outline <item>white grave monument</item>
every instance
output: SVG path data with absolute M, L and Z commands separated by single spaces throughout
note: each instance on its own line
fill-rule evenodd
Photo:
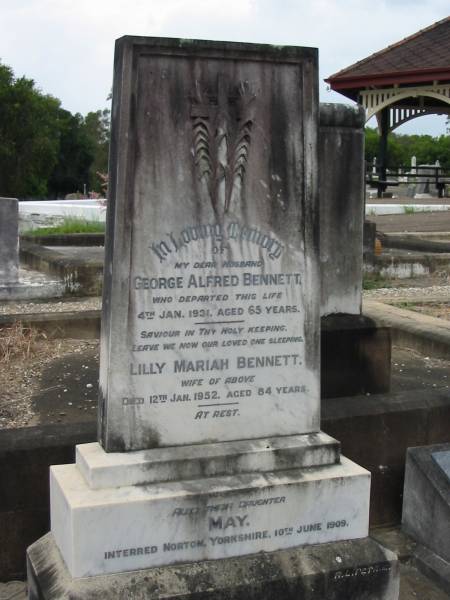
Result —
M 101 344 L 99 442 L 77 446 L 76 463 L 51 468 L 51 532 L 72 579 L 285 549 L 297 546 L 365 538 L 368 531 L 370 473 L 340 455 L 339 443 L 320 431 L 318 221 L 317 196 L 317 54 L 314 49 L 125 37 L 118 41 L 116 50 L 104 293 Z

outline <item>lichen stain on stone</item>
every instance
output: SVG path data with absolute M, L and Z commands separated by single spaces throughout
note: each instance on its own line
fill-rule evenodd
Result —
M 125 442 L 122 436 L 110 433 L 105 440 L 105 452 L 124 452 L 127 450 Z
M 160 433 L 154 428 L 147 424 L 143 429 L 142 433 L 140 437 L 140 443 L 136 443 L 137 447 L 132 449 L 140 450 L 142 447 L 150 449 L 153 448 L 157 448 L 160 446 L 161 438 Z

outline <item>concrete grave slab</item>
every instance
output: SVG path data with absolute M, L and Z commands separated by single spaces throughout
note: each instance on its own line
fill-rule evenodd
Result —
M 419 564 L 424 564 L 427 572 L 435 572 L 437 578 L 444 581 L 448 590 L 450 590 L 450 460 L 450 444 L 408 448 L 406 464 L 403 503 L 402 528 L 405 532 L 416 540 L 425 550 L 418 549 L 417 556 Z
M 37 300 L 61 297 L 64 293 L 64 284 L 62 280 L 54 276 L 25 267 L 18 270 L 19 275 L 16 281 L 5 284 L 0 283 L 0 301 Z
M 433 452 L 432 457 L 433 459 L 439 466 L 447 476 L 450 485 L 450 446 L 449 449 L 440 451 Z

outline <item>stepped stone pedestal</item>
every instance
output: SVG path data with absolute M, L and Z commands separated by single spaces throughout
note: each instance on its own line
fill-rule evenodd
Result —
M 69 570 L 75 578 L 132 570 L 183 562 L 216 559 L 264 551 L 269 552 L 292 546 L 367 537 L 368 524 L 370 473 L 339 455 L 339 444 L 324 433 L 241 442 L 151 450 L 126 454 L 106 453 L 98 443 L 77 447 L 77 464 L 51 467 L 51 499 L 52 533 Z
M 207 592 L 209 598 L 265 598 L 283 594 L 296 599 L 301 591 L 310 600 L 327 598 L 396 600 L 398 594 L 398 564 L 395 556 L 367 537 L 368 527 L 370 473 L 341 456 L 338 442 L 324 433 L 159 449 L 127 453 L 106 453 L 98 443 L 77 446 L 76 465 L 60 465 L 51 468 L 51 498 L 52 532 L 28 549 L 29 599 L 66 598 L 120 598 L 132 592 L 136 598 L 200 598 Z

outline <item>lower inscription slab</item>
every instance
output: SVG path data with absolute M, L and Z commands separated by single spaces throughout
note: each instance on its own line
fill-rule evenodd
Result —
M 370 538 L 289 549 L 271 553 L 259 553 L 242 557 L 156 568 L 117 574 L 78 579 L 72 579 L 63 561 L 52 534 L 47 534 L 28 549 L 28 578 L 29 600 L 67 600 L 75 598 L 95 600 L 122 600 L 126 598 L 151 598 L 155 600 L 218 600 L 253 600 L 270 599 L 297 600 L 304 598 L 312 600 L 397 600 L 399 591 L 399 564 L 395 555 L 379 545 Z
M 51 498 L 52 532 L 72 576 L 79 577 L 121 572 L 163 565 L 238 556 L 262 551 L 266 552 L 302 545 L 366 537 L 368 529 L 370 473 L 342 456 L 341 464 L 264 473 L 254 473 L 157 484 L 91 490 L 75 465 L 59 465 L 51 468 Z

